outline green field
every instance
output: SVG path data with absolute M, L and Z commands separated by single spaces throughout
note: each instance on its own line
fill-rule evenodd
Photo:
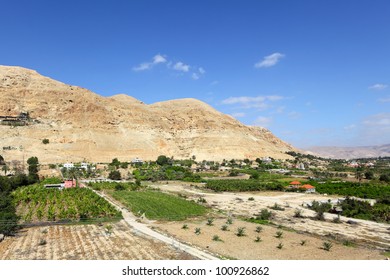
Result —
M 207 208 L 192 201 L 188 201 L 182 198 L 157 191 L 145 190 L 147 191 L 114 191 L 112 194 L 113 198 L 119 201 L 125 205 L 135 214 L 145 213 L 145 215 L 148 219 L 165 220 L 184 220 L 191 217 L 203 215 L 207 212 Z
M 13 196 L 14 202 L 17 208 L 17 213 L 21 216 L 21 220 L 27 223 L 32 222 L 41 222 L 50 221 L 54 222 L 61 221 L 100 221 L 110 219 L 119 219 L 122 217 L 120 212 L 115 209 L 112 205 L 89 189 L 83 188 L 73 188 L 60 190 L 56 189 L 47 189 L 40 185 L 21 187 L 13 192 Z
M 247 191 L 259 191 L 274 190 L 280 191 L 284 189 L 283 184 L 276 182 L 263 182 L 259 180 L 255 180 L 249 179 L 251 180 L 209 180 L 206 184 L 206 188 L 213 190 L 217 192 L 228 191 L 234 191 L 238 192 Z

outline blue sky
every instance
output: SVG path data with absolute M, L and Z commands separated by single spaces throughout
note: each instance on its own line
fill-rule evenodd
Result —
M 279 0 L 209 1 L 116 0 L 104 1 L 71 0 L 65 1 L 22 0 L 0 1 L 0 64 L 21 66 L 34 69 L 42 74 L 69 84 L 85 87 L 103 96 L 125 93 L 149 104 L 164 100 L 191 97 L 205 101 L 218 110 L 232 115 L 245 124 L 267 127 L 280 138 L 300 148 L 329 145 L 348 146 L 386 144 L 390 142 L 390 0 L 309 0 L 283 1 Z

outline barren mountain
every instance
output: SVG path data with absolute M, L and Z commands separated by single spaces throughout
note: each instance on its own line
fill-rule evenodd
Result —
M 311 147 L 310 152 L 326 158 L 345 159 L 367 158 L 374 157 L 390 157 L 390 144 L 387 145 L 371 146 L 344 147 Z
M 155 159 L 162 154 L 179 158 L 188 158 L 195 154 L 197 160 L 207 159 L 212 160 L 253 158 L 268 156 L 276 158 L 287 158 L 286 151 L 295 150 L 292 146 L 280 140 L 265 128 L 246 126 L 230 116 L 220 113 L 205 103 L 195 99 L 185 99 L 166 101 L 148 105 L 132 97 L 122 94 L 109 97 L 102 97 L 86 89 L 65 84 L 40 75 L 35 71 L 19 67 L 0 66 L 0 116 L 2 116 L 0 126 L 2 153 L 6 160 L 20 160 L 32 156 L 38 156 L 41 162 L 49 163 L 71 161 L 109 162 L 116 156 L 121 160 L 130 160 L 136 157 L 146 160 Z M 22 118 L 8 119 L 22 113 L 28 113 L 30 119 L 25 122 Z M 42 139 L 49 139 L 49 144 L 43 144 Z

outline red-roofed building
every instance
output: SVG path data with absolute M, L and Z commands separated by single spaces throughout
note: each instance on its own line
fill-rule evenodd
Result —
M 75 187 L 77 186 L 76 181 L 75 179 L 71 180 L 65 180 L 64 184 L 64 188 L 70 188 Z
M 293 181 L 288 185 L 291 187 L 298 187 L 302 185 L 301 182 L 297 181 Z
M 305 184 L 299 187 L 299 188 L 307 190 L 304 192 L 309 193 L 314 193 L 315 191 L 315 187 L 309 184 Z

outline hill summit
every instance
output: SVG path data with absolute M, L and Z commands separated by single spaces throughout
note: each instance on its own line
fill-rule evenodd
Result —
M 165 101 L 148 105 L 130 96 L 123 94 L 107 97 L 101 96 L 81 87 L 68 85 L 41 75 L 35 71 L 19 67 L 0 66 L 0 125 L 2 153 L 6 160 L 19 160 L 32 156 L 37 156 L 41 162 L 52 163 L 70 161 L 108 162 L 116 157 L 122 161 L 129 160 L 137 157 L 144 160 L 154 160 L 161 154 L 179 159 L 195 156 L 197 160 L 206 160 L 238 159 L 264 157 L 285 158 L 290 157 L 284 153 L 296 149 L 276 137 L 266 128 L 246 126 L 230 116 L 217 111 L 207 104 L 192 98 Z

